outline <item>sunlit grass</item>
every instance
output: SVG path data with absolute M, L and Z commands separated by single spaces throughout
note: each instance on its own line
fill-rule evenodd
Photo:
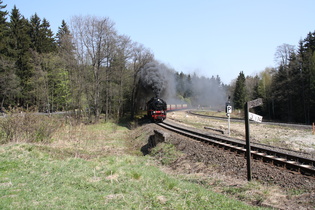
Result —
M 169 176 L 162 172 L 156 167 L 145 157 L 123 155 L 102 157 L 102 159 L 88 160 L 77 158 L 55 159 L 38 148 L 17 144 L 15 145 L 6 147 L 4 152 L 0 155 L 2 162 L 1 166 L 0 187 L 1 208 L 22 209 L 26 208 L 53 209 L 57 208 L 74 209 L 86 208 L 119 209 L 132 209 L 161 208 L 166 207 L 172 209 L 228 208 L 241 209 L 251 209 L 240 202 L 228 199 L 224 196 L 215 193 L 210 190 L 188 182 L 178 180 Z
M 2 145 L 0 149 L 0 209 L 165 209 L 253 209 L 253 207 L 213 192 L 210 186 L 204 186 L 168 175 L 160 170 L 156 164 L 154 156 L 148 156 L 132 155 L 131 148 L 125 143 L 131 141 L 128 128 L 112 124 L 101 123 L 96 125 L 79 125 L 75 126 L 63 125 L 53 136 L 54 142 L 49 144 L 29 143 L 13 143 Z M 166 154 L 163 160 L 166 164 L 172 161 L 178 154 L 171 145 L 159 147 Z M 146 143 L 145 135 L 139 134 L 137 141 Z

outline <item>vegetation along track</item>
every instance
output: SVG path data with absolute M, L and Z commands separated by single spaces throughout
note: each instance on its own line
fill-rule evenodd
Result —
M 277 148 L 261 144 L 251 144 L 251 154 L 252 158 L 259 160 L 294 171 L 301 173 L 301 174 L 315 177 L 315 160 L 301 155 L 295 154 L 288 150 L 280 150 Z M 235 152 L 239 154 L 246 154 L 246 146 L 245 142 L 240 140 L 215 134 L 203 133 L 176 125 L 165 122 L 157 124 L 164 128 L 185 136 L 192 138 L 199 141 Z

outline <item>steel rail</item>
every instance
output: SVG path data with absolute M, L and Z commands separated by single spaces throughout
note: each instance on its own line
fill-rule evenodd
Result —
M 251 146 L 251 154 L 252 158 L 273 164 L 273 165 L 280 166 L 289 170 L 296 171 L 302 174 L 310 176 L 315 176 L 315 160 L 283 152 L 281 152 L 255 145 L 256 146 Z M 202 142 L 222 148 L 241 154 L 246 154 L 246 143 L 238 140 L 218 135 L 212 134 L 205 134 L 185 128 L 177 126 L 164 122 L 162 123 L 158 123 L 159 126 L 177 133 Z

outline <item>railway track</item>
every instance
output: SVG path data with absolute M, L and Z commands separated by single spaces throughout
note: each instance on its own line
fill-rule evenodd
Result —
M 264 162 L 268 163 L 293 171 L 301 173 L 301 174 L 315 177 L 315 160 L 307 158 L 294 154 L 293 154 L 288 151 L 278 151 L 275 149 L 270 148 L 261 144 L 256 144 L 251 146 L 251 156 L 253 159 L 260 160 Z M 240 154 L 246 154 L 246 143 L 237 139 L 232 138 L 214 134 L 205 133 L 201 133 L 197 131 L 186 128 L 181 127 L 177 125 L 171 124 L 164 121 L 163 123 L 159 123 L 158 125 L 173 132 L 180 134 L 193 139 L 231 151 Z

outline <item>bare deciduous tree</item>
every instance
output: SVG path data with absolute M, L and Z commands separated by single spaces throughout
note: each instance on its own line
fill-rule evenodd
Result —
M 86 84 L 84 84 L 87 97 L 91 102 L 90 104 L 93 108 L 96 121 L 100 120 L 99 119 L 102 108 L 102 102 L 101 93 L 105 90 L 105 109 L 106 119 L 108 118 L 109 112 L 109 97 L 110 88 L 109 84 L 110 78 L 110 64 L 113 58 L 117 34 L 114 28 L 114 23 L 108 18 L 102 18 L 91 16 L 76 16 L 71 20 L 72 32 L 74 37 L 76 49 L 76 55 L 79 63 L 83 68 Z
M 111 94 L 114 106 L 112 111 L 116 120 L 123 116 L 120 114 L 124 113 L 123 106 L 128 99 L 131 95 L 130 87 L 131 85 L 132 71 L 126 67 L 131 60 L 132 50 L 133 46 L 130 37 L 122 35 L 117 38 L 115 56 L 114 60 L 111 65 L 113 72 L 113 78 L 115 82 L 112 83 Z
M 279 65 L 286 67 L 284 66 L 288 66 L 290 57 L 295 51 L 295 49 L 294 45 L 284 44 L 282 45 L 277 47 L 275 55 L 275 60 Z
M 133 73 L 133 83 L 132 88 L 131 107 L 131 118 L 133 119 L 136 112 L 137 102 L 137 98 L 139 90 L 139 82 L 140 76 L 139 74 L 142 68 L 148 63 L 154 60 L 154 56 L 150 51 L 149 49 L 144 48 L 144 46 L 140 44 L 136 43 L 135 42 L 134 47 L 132 53 L 132 61 L 131 66 Z

